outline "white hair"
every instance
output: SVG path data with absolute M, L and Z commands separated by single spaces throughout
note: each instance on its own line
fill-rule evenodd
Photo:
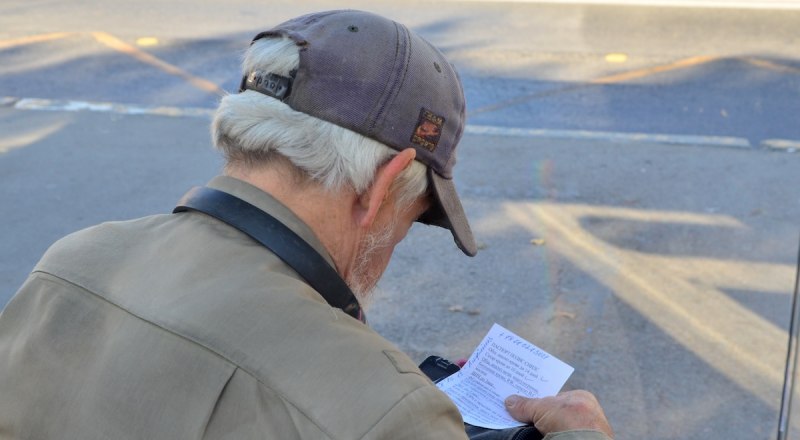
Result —
M 211 126 L 213 145 L 225 155 L 228 167 L 254 167 L 285 158 L 300 174 L 330 190 L 338 190 L 348 185 L 358 194 L 362 194 L 372 182 L 378 167 L 396 155 L 397 151 L 381 143 L 339 126 L 294 110 L 281 101 L 254 91 L 248 90 L 242 93 L 224 96 L 216 112 Z M 257 69 L 288 77 L 291 71 L 297 69 L 299 62 L 298 46 L 288 38 L 259 38 L 246 52 L 243 64 L 244 75 Z M 396 185 L 400 207 L 409 205 L 427 190 L 426 166 L 415 160 L 399 177 Z
M 377 286 L 381 273 L 370 272 L 372 259 L 381 252 L 392 244 L 393 232 L 396 226 L 396 218 L 392 218 L 391 222 L 387 223 L 379 230 L 368 233 L 365 238 L 363 246 L 359 251 L 354 265 L 348 274 L 345 278 L 345 282 L 349 286 L 356 297 L 361 307 L 367 311 L 373 301 L 377 290 Z

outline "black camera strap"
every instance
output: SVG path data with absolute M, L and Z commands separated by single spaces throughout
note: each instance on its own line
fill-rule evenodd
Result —
M 271 251 L 292 268 L 333 307 L 337 307 L 357 319 L 366 322 L 366 318 L 355 296 L 341 277 L 317 251 L 285 225 L 264 211 L 249 203 L 225 192 L 206 187 L 195 187 L 190 190 L 179 202 L 173 213 L 178 213 L 193 210 L 209 215 L 241 231 Z

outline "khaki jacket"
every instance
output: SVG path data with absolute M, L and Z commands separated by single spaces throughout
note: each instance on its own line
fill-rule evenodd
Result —
M 103 224 L 71 235 L 53 245 L 0 316 L 0 439 L 23 439 L 448 439 L 467 438 L 457 409 L 417 368 L 407 356 L 365 325 L 329 305 L 276 256 L 235 229 L 205 215 L 195 212 L 154 216 L 136 220 Z M 264 192 L 233 178 L 217 177 L 208 185 L 230 193 L 263 209 L 287 225 L 330 261 L 329 256 L 311 230 L 287 209 Z

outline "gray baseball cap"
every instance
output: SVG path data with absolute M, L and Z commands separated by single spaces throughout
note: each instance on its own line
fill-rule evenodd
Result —
M 338 10 L 310 14 L 292 19 L 257 35 L 253 41 L 263 38 L 286 36 L 299 46 L 299 68 L 288 77 L 260 71 L 245 72 L 239 91 L 252 90 L 280 99 L 295 110 L 343 127 L 385 144 L 399 151 L 410 147 L 416 150 L 416 159 L 427 166 L 429 182 L 435 203 L 418 221 L 450 229 L 458 247 L 467 255 L 474 256 L 477 252 L 475 241 L 453 182 L 452 170 L 456 160 L 455 150 L 465 126 L 465 100 L 460 80 L 454 68 L 436 48 L 401 24 L 371 13 L 352 10 Z

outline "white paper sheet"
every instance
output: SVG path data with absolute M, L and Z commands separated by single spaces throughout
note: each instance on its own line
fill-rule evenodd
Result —
M 530 397 L 543 397 L 556 395 L 575 369 L 498 324 L 494 324 L 487 335 L 479 345 L 461 370 L 438 383 L 438 387 L 452 399 L 460 411 L 465 422 L 477 426 L 495 429 L 501 429 L 524 425 L 511 418 L 505 409 L 503 402 L 507 396 L 514 394 Z

